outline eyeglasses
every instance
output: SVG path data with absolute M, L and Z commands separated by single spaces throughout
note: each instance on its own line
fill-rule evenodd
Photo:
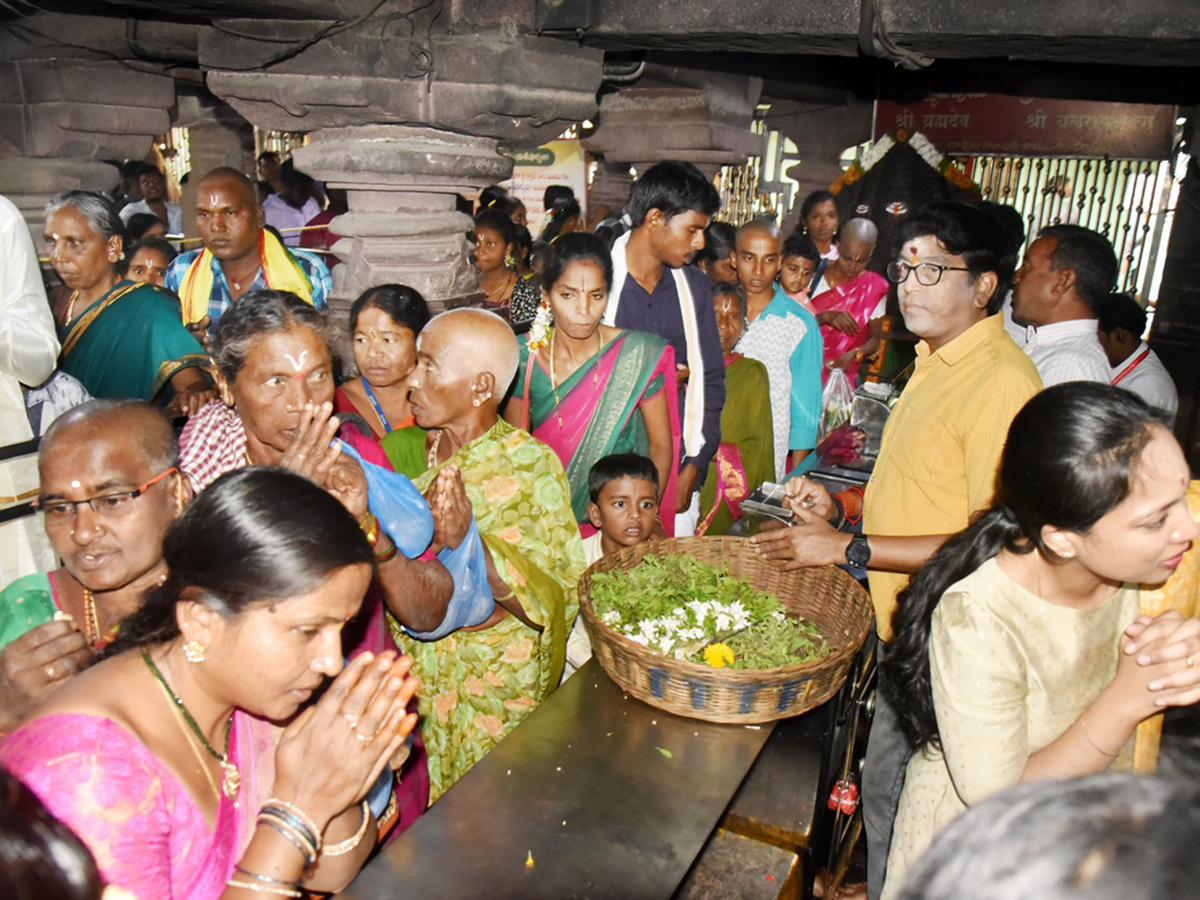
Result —
M 906 281 L 910 273 L 915 272 L 918 283 L 925 286 L 933 286 L 939 283 L 944 271 L 971 271 L 968 267 L 945 266 L 932 263 L 922 263 L 915 266 L 902 262 L 897 261 L 889 263 L 886 269 L 886 273 L 889 280 L 899 285 Z
M 133 508 L 133 501 L 144 493 L 151 487 L 179 470 L 173 466 L 133 490 L 111 492 L 94 497 L 76 501 L 56 499 L 48 501 L 34 500 L 32 505 L 43 512 L 48 523 L 65 523 L 75 518 L 79 504 L 87 505 L 99 516 L 111 519 L 119 518 L 128 514 Z

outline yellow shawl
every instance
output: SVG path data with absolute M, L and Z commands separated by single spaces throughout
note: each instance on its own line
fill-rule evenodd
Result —
M 260 234 L 259 252 L 264 279 L 270 289 L 292 292 L 311 305 L 313 291 L 311 281 L 296 260 L 276 237 L 264 229 Z M 212 254 L 206 247 L 194 260 L 184 277 L 179 290 L 183 323 L 188 324 L 197 322 L 209 314 L 209 303 L 213 287 Z

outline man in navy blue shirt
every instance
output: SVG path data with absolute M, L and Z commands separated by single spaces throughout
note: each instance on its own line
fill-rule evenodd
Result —
M 693 534 L 698 513 L 698 489 L 720 442 L 720 417 L 725 400 L 724 363 L 707 276 L 690 262 L 704 246 L 704 229 L 721 205 L 719 195 L 710 181 L 693 164 L 668 160 L 652 167 L 633 186 L 628 210 L 634 227 L 613 244 L 614 277 L 605 322 L 618 327 L 660 334 L 674 349 L 679 373 L 683 443 L 676 501 L 676 536 Z

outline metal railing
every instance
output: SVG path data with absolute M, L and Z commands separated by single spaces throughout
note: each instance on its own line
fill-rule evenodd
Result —
M 1157 258 L 1169 235 L 1170 207 L 1174 184 L 1166 161 L 1087 158 L 977 156 L 957 158 L 969 175 L 982 189 L 984 199 L 1015 207 L 1025 222 L 1028 245 L 1043 226 L 1062 223 L 1077 224 L 1101 232 L 1112 242 L 1119 261 L 1118 287 L 1149 299 L 1157 292 Z

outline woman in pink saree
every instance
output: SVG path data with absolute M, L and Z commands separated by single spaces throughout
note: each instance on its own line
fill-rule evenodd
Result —
M 824 347 L 824 381 L 832 368 L 842 369 L 853 387 L 863 360 L 873 355 L 879 349 L 889 283 L 880 275 L 866 270 L 878 238 L 878 229 L 869 219 L 855 218 L 842 227 L 838 258 L 827 265 L 818 284 L 813 287 L 811 304 L 820 323 Z
M 599 458 L 615 453 L 636 453 L 650 457 L 659 473 L 660 499 L 667 498 L 668 507 L 659 518 L 668 534 L 673 533 L 675 487 L 680 437 L 674 352 L 660 336 L 601 325 L 613 273 L 611 259 L 604 243 L 592 234 L 574 233 L 561 236 L 552 246 L 543 271 L 543 302 L 530 334 L 520 337 L 520 363 L 513 396 L 505 409 L 506 420 L 529 431 L 558 454 L 570 484 L 573 511 L 585 538 L 596 531 L 587 518 L 588 474 Z
M 145 899 L 233 900 L 268 894 L 300 897 L 301 889 L 338 892 L 352 880 L 376 842 L 376 816 L 365 798 L 415 725 L 416 716 L 405 711 L 417 681 L 407 677 L 412 657 L 363 654 L 343 668 L 341 627 L 357 613 L 375 567 L 373 551 L 352 515 L 334 497 L 300 475 L 269 467 L 250 467 L 225 475 L 194 501 L 165 538 L 164 552 L 170 575 L 123 624 L 109 655 L 65 685 L 0 744 L 0 762 L 21 780 L 90 848 L 106 881 Z M 333 682 L 317 702 L 299 710 L 330 678 Z

